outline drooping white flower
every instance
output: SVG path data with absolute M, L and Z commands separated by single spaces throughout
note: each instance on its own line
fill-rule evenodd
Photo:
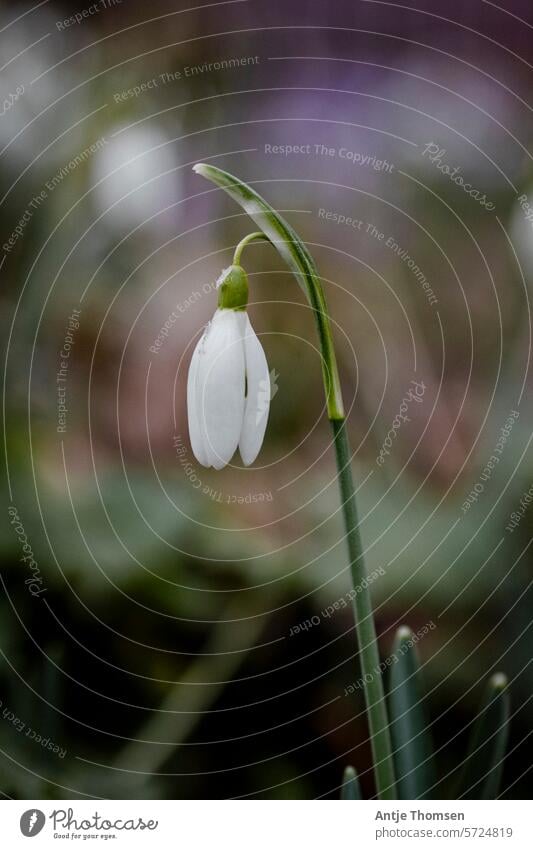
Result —
M 194 350 L 189 370 L 187 396 L 189 431 L 192 449 L 197 460 L 204 466 L 220 469 L 229 463 L 237 448 L 246 467 L 255 461 L 262 444 L 267 423 L 270 401 L 270 382 L 268 366 L 262 346 L 253 329 L 245 309 L 247 298 L 247 282 L 245 272 L 238 266 L 230 266 L 220 278 L 219 307 Z

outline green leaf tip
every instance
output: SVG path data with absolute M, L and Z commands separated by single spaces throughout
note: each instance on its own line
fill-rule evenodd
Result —
M 498 672 L 491 676 L 489 680 L 488 685 L 495 690 L 502 691 L 508 686 L 508 679 L 504 672 Z
M 413 638 L 413 632 L 407 625 L 401 625 L 397 630 L 395 637 L 395 642 L 403 644 Z
M 413 642 L 414 633 L 407 625 L 401 625 L 395 633 L 392 658 L 394 662 L 390 670 L 389 702 L 391 722 L 391 735 L 393 746 L 396 777 L 399 798 L 404 800 L 427 799 L 431 797 L 431 789 L 436 781 L 431 735 L 428 726 L 425 707 L 425 695 L 422 683 L 416 646 Z
M 502 671 L 492 675 L 486 684 L 478 714 L 473 723 L 466 755 L 459 780 L 456 798 L 467 799 L 496 799 L 499 795 L 505 756 L 509 734 L 510 702 L 507 676 Z
M 360 800 L 361 796 L 358 777 L 355 768 L 352 766 L 347 766 L 344 771 L 343 776 L 343 780 L 341 792 L 341 799 L 346 800 Z

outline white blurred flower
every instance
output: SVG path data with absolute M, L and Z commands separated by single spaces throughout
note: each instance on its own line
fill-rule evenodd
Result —
M 105 221 L 111 223 L 117 230 L 128 231 L 144 223 L 160 233 L 162 226 L 173 230 L 176 213 L 171 210 L 165 215 L 158 216 L 149 222 L 150 217 L 177 202 L 180 192 L 180 182 L 176 168 L 177 162 L 169 139 L 160 129 L 144 126 L 136 126 L 116 131 L 114 135 L 108 137 L 108 143 L 93 157 L 92 178 L 95 188 L 95 201 L 101 213 L 106 213 Z
M 270 378 L 266 358 L 261 344 L 252 327 L 246 311 L 242 308 L 218 308 L 196 347 L 191 361 L 188 378 L 187 399 L 190 440 L 195 457 L 204 466 L 220 469 L 229 463 L 238 446 L 243 463 L 247 466 L 254 462 L 260 450 L 264 437 L 270 405 Z

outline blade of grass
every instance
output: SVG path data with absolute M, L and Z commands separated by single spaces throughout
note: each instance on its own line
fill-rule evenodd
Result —
M 418 655 L 412 639 L 414 634 L 406 625 L 398 629 L 394 641 L 390 681 L 389 707 L 394 761 L 399 799 L 415 799 L 430 798 L 429 790 L 435 783 L 435 772 L 433 758 L 433 747 L 427 722 L 424 701 L 424 692 L 421 679 Z
M 343 782 L 341 792 L 341 800 L 361 800 L 361 795 L 358 777 L 356 770 L 351 766 L 347 766 L 344 771 L 343 778 Z
M 486 686 L 479 712 L 475 720 L 460 778 L 456 798 L 473 799 L 497 799 L 500 786 L 509 728 L 510 701 L 507 686 L 507 677 L 502 673 L 497 673 L 490 678 Z

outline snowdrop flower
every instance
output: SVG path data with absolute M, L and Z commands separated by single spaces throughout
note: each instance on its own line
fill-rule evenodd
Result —
M 247 276 L 241 266 L 233 265 L 223 271 L 217 283 L 219 294 L 218 308 L 197 345 L 193 354 L 188 375 L 187 398 L 189 431 L 192 449 L 197 460 L 204 466 L 220 469 L 229 463 L 238 447 L 243 463 L 247 466 L 254 462 L 262 445 L 267 422 L 270 402 L 270 382 L 268 366 L 262 346 L 252 327 L 246 311 L 248 296 Z

